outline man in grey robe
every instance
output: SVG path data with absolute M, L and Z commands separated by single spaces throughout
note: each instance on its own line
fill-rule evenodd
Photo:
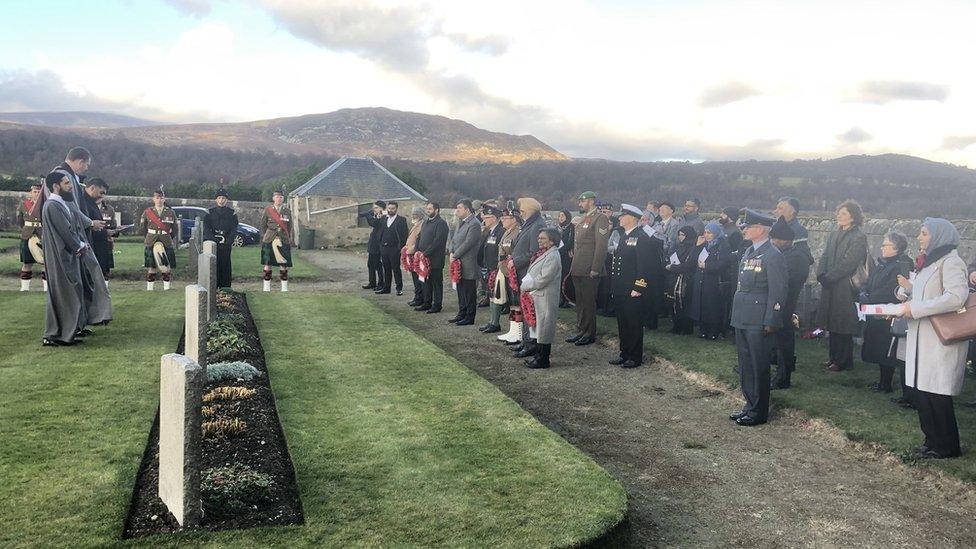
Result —
M 91 152 L 81 147 L 75 147 L 69 151 L 64 162 L 54 169 L 52 173 L 61 173 L 67 177 L 71 185 L 71 192 L 74 200 L 64 200 L 72 217 L 72 223 L 79 236 L 88 246 L 85 252 L 80 258 L 82 273 L 83 294 L 85 301 L 86 316 L 82 325 L 83 331 L 85 325 L 94 325 L 107 324 L 112 318 L 112 302 L 101 268 L 90 244 L 92 231 L 106 231 L 106 223 L 101 219 L 93 219 L 84 213 L 79 204 L 84 194 L 79 177 L 89 169 L 92 159 Z
M 67 204 L 74 199 L 71 190 L 72 184 L 67 176 L 59 172 L 52 172 L 46 177 L 45 186 L 49 194 L 42 207 L 42 244 L 45 251 L 45 269 L 47 274 L 48 286 L 44 335 L 42 341 L 44 346 L 61 345 L 73 345 L 81 341 L 75 338 L 84 325 L 85 309 L 80 258 L 90 247 L 78 234 L 74 226 L 74 218 Z

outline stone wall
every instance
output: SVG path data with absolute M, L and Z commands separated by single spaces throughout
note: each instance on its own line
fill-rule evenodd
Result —
M 348 246 L 367 243 L 371 229 L 368 225 L 360 226 L 358 217 L 362 207 L 364 211 L 370 207 L 371 200 L 365 203 L 360 199 L 341 197 L 309 196 L 311 197 L 293 197 L 288 200 L 295 220 L 297 241 L 301 228 L 312 228 L 315 232 L 314 248 Z M 411 209 L 415 206 L 424 206 L 425 202 L 417 200 L 398 201 L 399 213 L 409 219 Z M 310 212 L 323 212 L 314 214 Z

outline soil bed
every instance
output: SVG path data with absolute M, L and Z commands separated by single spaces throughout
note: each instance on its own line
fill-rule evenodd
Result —
M 208 508 L 206 504 L 201 528 L 209 530 L 238 529 L 261 526 L 301 524 L 304 518 L 293 465 L 279 420 L 263 352 L 257 331 L 243 294 L 221 292 L 218 296 L 218 313 L 236 313 L 244 318 L 242 330 L 251 352 L 232 358 L 252 365 L 262 374 L 250 380 L 225 380 L 208 383 L 204 390 L 204 395 L 218 387 L 242 387 L 256 392 L 249 398 L 220 403 L 213 414 L 203 420 L 239 420 L 247 424 L 242 434 L 228 436 L 221 435 L 205 436 L 202 440 L 200 471 L 231 466 L 244 466 L 255 472 L 267 475 L 271 482 L 266 494 L 255 503 L 240 508 L 228 509 Z M 180 531 L 180 527 L 158 496 L 158 411 L 136 480 L 132 501 L 122 535 L 123 539 Z M 182 352 L 183 340 L 177 349 Z

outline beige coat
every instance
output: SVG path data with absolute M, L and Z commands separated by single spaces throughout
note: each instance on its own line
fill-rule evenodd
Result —
M 958 395 L 962 390 L 969 342 L 965 341 L 949 345 L 943 345 L 936 334 L 929 317 L 958 310 L 963 306 L 968 296 L 967 266 L 954 249 L 945 256 L 920 271 L 916 276 L 910 294 L 899 288 L 899 297 L 908 298 L 913 318 L 908 320 L 908 328 L 905 352 L 905 377 L 907 385 L 926 392 L 944 395 Z
M 423 224 L 423 220 L 421 220 L 412 225 L 408 234 L 405 245 L 407 255 L 413 255 L 416 251 L 416 243 L 420 233 Z

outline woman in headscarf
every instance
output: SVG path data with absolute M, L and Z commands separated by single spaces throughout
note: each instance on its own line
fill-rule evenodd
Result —
M 900 233 L 892 232 L 886 235 L 880 249 L 881 254 L 862 289 L 859 302 L 863 304 L 881 304 L 898 303 L 896 292 L 899 287 L 897 278 L 899 274 L 907 278 L 913 269 L 913 261 L 906 253 L 908 242 L 906 237 Z M 889 357 L 892 340 L 891 322 L 889 318 L 878 316 L 868 316 L 865 323 L 861 353 L 862 360 L 867 363 L 878 364 L 880 369 L 880 381 L 871 386 L 872 390 L 888 393 L 892 392 L 891 384 L 896 362 Z
M 914 389 L 914 405 L 918 412 L 921 429 L 925 438 L 923 445 L 915 450 L 920 457 L 939 459 L 960 456 L 959 434 L 954 412 L 952 397 L 962 391 L 968 347 L 966 340 L 946 345 L 941 342 L 931 322 L 931 317 L 959 310 L 968 299 L 967 266 L 956 251 L 960 240 L 959 233 L 949 221 L 939 218 L 925 218 L 918 237 L 921 252 L 916 260 L 918 271 L 913 281 L 899 275 L 899 297 L 904 300 L 902 316 L 908 319 L 905 360 L 906 384 Z
M 561 283 L 569 274 L 572 260 L 571 253 L 574 246 L 575 228 L 572 222 L 572 214 L 567 210 L 563 210 L 558 215 L 558 220 L 561 242 L 557 244 L 561 261 Z M 560 296 L 559 307 L 569 307 L 565 296 L 560 288 Z
M 690 259 L 697 264 L 692 284 L 690 318 L 698 324 L 701 339 L 717 340 L 726 322 L 726 315 L 720 282 L 732 259 L 731 250 L 721 225 L 716 222 L 711 222 L 705 226 L 703 235 L 699 236 Z
M 559 229 L 548 227 L 540 231 L 538 237 L 539 249 L 535 252 L 521 284 L 521 290 L 531 296 L 534 312 L 535 329 L 538 350 L 534 357 L 525 361 L 528 368 L 549 368 L 551 347 L 555 336 L 561 281 L 561 267 L 557 241 L 561 238 Z
M 852 200 L 847 200 L 839 205 L 836 211 L 837 229 L 831 233 L 817 268 L 817 280 L 823 286 L 817 313 L 817 325 L 829 332 L 829 359 L 825 365 L 828 371 L 837 372 L 853 368 L 853 336 L 859 333 L 858 317 L 854 304 L 858 298 L 858 290 L 854 279 L 860 269 L 866 267 L 867 253 L 867 238 L 860 229 L 864 219 L 863 213 L 858 203 Z
M 672 334 L 693 334 L 693 320 L 689 317 L 691 296 L 690 290 L 692 279 L 697 268 L 697 260 L 692 253 L 697 249 L 696 244 L 698 236 L 694 228 L 690 225 L 679 228 L 673 253 L 678 262 L 677 264 L 671 263 L 671 258 L 666 258 L 667 264 L 668 279 L 667 286 L 669 295 L 672 300 Z

